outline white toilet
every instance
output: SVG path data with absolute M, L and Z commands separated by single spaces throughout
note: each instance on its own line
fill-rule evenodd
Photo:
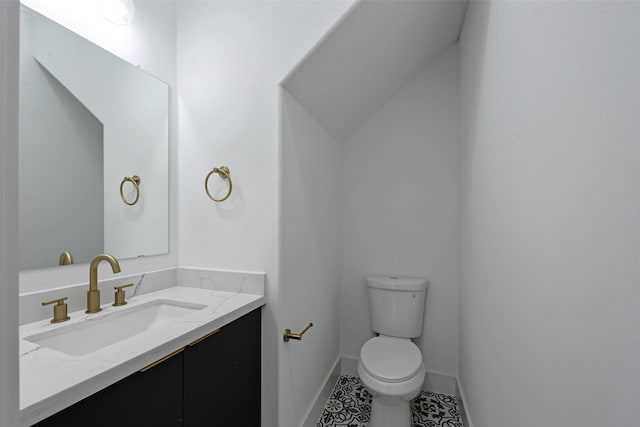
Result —
M 420 349 L 410 340 L 420 336 L 422 332 L 425 298 L 427 283 L 425 278 L 394 276 L 367 276 L 366 281 L 368 291 L 372 330 L 380 335 L 368 340 L 361 349 L 358 371 L 361 380 L 373 397 L 372 403 L 370 427 L 411 427 L 411 417 L 410 402 L 420 393 L 425 377 L 425 370 Z

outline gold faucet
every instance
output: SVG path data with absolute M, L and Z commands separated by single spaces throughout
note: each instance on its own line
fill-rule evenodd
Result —
M 68 251 L 65 251 L 60 254 L 59 261 L 59 266 L 70 265 L 74 264 L 74 262 L 72 254 Z
M 96 313 L 101 311 L 100 304 L 100 292 L 98 289 L 98 266 L 101 261 L 106 261 L 110 263 L 113 273 L 118 273 L 121 271 L 120 266 L 116 258 L 108 254 L 100 254 L 91 261 L 90 268 L 89 290 L 87 293 L 87 309 L 84 313 Z

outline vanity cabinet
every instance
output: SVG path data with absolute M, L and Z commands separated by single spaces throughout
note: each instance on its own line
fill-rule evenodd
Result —
M 148 370 L 143 372 L 139 371 L 36 424 L 39 427 L 73 427 L 88 426 L 103 427 L 126 426 L 182 426 L 183 378 L 182 374 L 183 364 L 183 351 Z
M 104 427 L 148 427 L 181 426 L 190 427 L 231 426 L 260 427 L 260 405 L 261 375 L 260 367 L 261 329 L 260 308 L 183 348 L 146 370 L 141 370 L 36 424 L 40 427 L 70 427 L 81 426 Z
M 184 353 L 184 427 L 216 426 L 225 427 L 231 426 L 254 427 L 260 426 L 260 399 L 261 387 L 260 354 L 260 310 L 255 310 L 193 346 L 187 346 Z

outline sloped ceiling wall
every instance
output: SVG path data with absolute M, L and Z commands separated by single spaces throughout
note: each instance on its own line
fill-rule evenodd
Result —
M 282 84 L 338 141 L 344 141 L 348 137 L 392 96 L 448 47 L 458 39 L 467 2 L 458 0 L 433 1 L 429 0 L 400 1 L 363 1 L 357 4 L 285 79 Z

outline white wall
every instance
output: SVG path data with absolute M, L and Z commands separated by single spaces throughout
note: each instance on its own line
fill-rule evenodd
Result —
M 640 353 L 640 192 L 637 187 L 640 182 L 640 86 L 637 81 L 640 69 L 640 2 L 506 2 L 470 2 L 460 44 L 465 165 L 463 223 L 464 260 L 463 267 L 460 381 L 467 397 L 467 409 L 476 427 L 599 426 L 639 426 L 640 408 L 637 403 Z
M 33 58 L 32 35 L 42 16 L 22 10 L 21 14 L 20 37 L 20 155 L 19 175 L 20 197 L 20 266 L 22 270 L 57 265 L 59 256 L 65 250 L 73 254 L 75 263 L 89 262 L 91 258 L 104 250 L 103 143 L 103 127 L 101 122 L 66 88 Z M 77 209 L 78 203 L 82 203 L 82 209 Z
M 340 143 L 351 136 L 366 120 L 422 70 L 458 39 L 467 0 L 426 1 L 396 0 L 392 1 L 361 1 L 349 11 L 285 80 L 283 85 Z
M 340 281 L 341 319 L 340 323 L 342 352 L 345 356 L 358 358 L 361 346 L 371 335 L 364 275 L 372 274 L 397 274 L 423 276 L 430 281 L 426 301 L 425 323 L 421 347 L 427 370 L 453 376 L 457 374 L 458 289 L 459 285 L 459 197 L 458 74 L 457 45 L 453 45 L 392 98 L 344 143 L 342 167 Z
M 18 185 L 17 181 L 18 169 L 18 94 L 19 76 L 18 72 L 19 56 L 19 9 L 17 1 L 5 0 L 0 3 L 0 184 L 0 250 L 0 427 L 13 427 L 18 425 L 19 391 L 18 365 L 18 252 L 16 248 L 18 244 Z
M 290 427 L 288 414 L 294 413 L 293 385 L 280 382 L 280 394 L 276 394 L 277 374 L 277 350 L 284 328 L 298 325 L 283 325 L 275 316 L 283 307 L 279 306 L 278 247 L 280 148 L 279 119 L 280 112 L 278 84 L 328 28 L 352 2 L 299 2 L 285 1 L 253 2 L 249 1 L 213 2 L 179 1 L 178 6 L 178 66 L 180 150 L 178 159 L 179 207 L 178 265 L 185 266 L 265 271 L 267 275 L 266 293 L 267 303 L 263 317 L 263 426 Z M 229 166 L 234 184 L 234 191 L 230 199 L 223 203 L 216 203 L 207 198 L 203 186 L 204 178 L 212 168 L 221 165 Z M 277 412 L 283 415 L 283 423 L 276 422 Z
M 301 426 L 340 355 L 339 300 L 338 272 L 339 206 L 341 147 L 331 135 L 287 92 L 283 90 L 282 101 L 282 183 L 280 271 L 280 292 L 282 308 L 280 319 L 282 324 L 298 333 L 311 322 L 315 325 L 305 335 L 303 341 L 279 342 L 278 366 L 281 385 L 280 398 L 291 400 L 280 402 L 281 413 L 278 421 L 281 426 Z
M 62 0 L 54 2 L 43 0 L 23 0 L 24 4 L 48 17 L 129 62 L 138 65 L 143 69 L 168 83 L 170 87 L 169 158 L 169 177 L 175 177 L 176 138 L 175 113 L 176 59 L 175 3 L 161 0 L 152 0 L 136 2 L 136 17 L 129 26 L 117 26 L 103 19 L 100 13 L 100 0 Z M 59 269 L 58 267 L 23 271 L 19 274 L 21 293 L 86 282 L 88 278 L 88 269 L 86 265 L 79 265 Z M 121 260 L 122 274 L 130 274 L 176 266 L 176 204 L 170 202 L 169 219 L 169 254 L 165 255 Z M 110 269 L 105 265 L 100 268 L 100 279 L 113 277 Z M 169 200 L 175 200 L 175 178 L 170 179 Z

